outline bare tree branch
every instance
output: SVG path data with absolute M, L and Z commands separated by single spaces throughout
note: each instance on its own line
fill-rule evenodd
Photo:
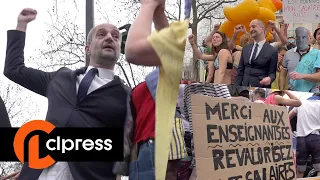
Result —
M 120 64 L 122 63 L 117 62 L 116 64 L 120 67 L 123 72 L 125 77 L 127 81 L 127 83 L 130 87 L 131 88 L 132 88 L 131 84 L 125 71 L 122 65 Z
M 171 13 L 167 10 L 165 10 L 165 13 L 168 19 L 172 21 L 177 21 L 178 20 L 177 17 L 176 17 Z
M 134 76 L 131 64 L 127 62 L 130 69 L 131 75 L 133 78 Z M 137 86 L 135 79 L 136 78 L 131 79 L 133 80 L 134 86 Z
M 217 0 L 219 1 L 214 1 L 208 4 L 207 2 L 206 5 L 205 11 L 200 12 L 198 16 L 198 20 L 200 21 L 206 17 L 208 13 L 209 13 L 214 10 L 220 7 L 224 4 L 228 4 L 233 3 L 238 1 L 236 0 Z M 202 6 L 201 4 L 198 6 Z
M 20 126 L 28 120 L 36 113 L 39 111 L 38 107 L 32 100 L 28 94 L 23 90 L 26 90 L 22 87 L 12 82 L 8 83 L 4 82 L 0 82 L 1 86 L 0 91 L 0 95 L 2 98 L 6 107 L 8 114 L 10 120 L 13 127 L 18 127 Z M 0 178 L 4 177 L 21 169 L 22 165 L 20 162 L 0 162 Z M 32 103 L 33 107 L 34 108 L 30 108 Z
M 85 27 L 79 27 L 76 22 L 76 16 L 71 14 L 67 11 L 60 10 L 58 14 L 57 11 L 58 7 L 54 6 L 52 11 L 48 11 L 51 21 L 47 22 L 47 27 L 45 36 L 43 36 L 43 44 L 42 48 L 38 49 L 39 54 L 38 57 L 32 57 L 33 62 L 37 64 L 39 69 L 49 71 L 56 70 L 62 66 L 68 67 L 71 69 L 82 67 L 85 65 L 85 34 L 83 28 Z M 126 80 L 126 82 L 129 86 L 138 84 L 136 83 L 143 79 L 142 74 L 149 68 L 132 66 L 125 61 L 123 54 L 119 59 L 118 63 L 116 64 L 115 71 Z M 95 8 L 98 15 L 95 15 L 95 17 L 99 16 L 108 21 L 108 15 L 101 5 L 103 4 L 101 0 L 95 0 Z M 138 11 L 139 5 L 138 3 L 134 3 L 126 1 L 121 3 L 125 3 L 127 9 L 133 13 L 127 16 L 135 17 Z M 67 2 L 64 0 L 59 0 L 59 5 L 61 8 L 63 2 Z M 175 17 L 175 14 L 168 10 L 167 13 Z M 127 21 L 130 21 L 129 17 Z

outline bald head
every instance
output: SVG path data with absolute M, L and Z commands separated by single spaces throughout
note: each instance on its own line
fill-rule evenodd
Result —
M 88 34 L 86 44 L 86 52 L 88 56 L 89 54 L 90 60 L 90 65 L 94 66 L 95 67 L 101 67 L 111 69 L 113 69 L 120 55 L 121 34 L 118 28 L 112 24 L 104 23 L 105 24 L 100 24 L 91 29 Z
M 253 39 L 254 37 L 255 41 L 261 41 L 265 39 L 265 33 L 266 27 L 263 21 L 259 20 L 260 19 L 255 19 L 250 22 L 250 32 Z
M 309 42 L 308 31 L 306 28 L 302 27 L 299 27 L 295 29 L 296 39 L 296 43 L 298 50 L 302 51 L 306 50 L 309 46 Z
M 256 19 L 252 21 L 254 22 L 263 28 L 266 29 L 265 23 L 262 21 L 258 19 Z
M 92 28 L 89 32 L 87 36 L 86 45 L 90 45 L 92 41 L 92 37 L 96 29 L 101 26 L 106 25 L 112 27 L 112 26 L 117 29 L 118 29 L 117 27 L 111 24 L 105 23 L 104 24 L 100 24 Z M 120 32 L 120 42 L 122 41 L 122 37 Z

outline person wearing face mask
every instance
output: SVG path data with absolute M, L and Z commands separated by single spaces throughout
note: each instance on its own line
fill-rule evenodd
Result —
M 278 56 L 277 49 L 266 42 L 266 25 L 260 20 L 256 19 L 250 22 L 250 33 L 253 39 L 254 39 L 254 43 L 251 43 L 245 46 L 242 51 L 240 60 L 238 68 L 238 76 L 236 77 L 235 84 L 239 86 L 248 86 L 266 88 L 271 88 L 272 82 L 276 79 L 276 75 Z
M 291 90 L 305 92 L 319 92 L 318 88 L 320 80 L 320 55 L 319 51 L 311 46 L 309 42 L 309 34 L 307 29 L 303 27 L 299 27 L 295 29 L 296 39 L 296 43 L 297 47 L 289 50 L 284 56 L 282 65 L 283 67 L 280 73 L 279 85 L 281 90 L 285 89 L 286 82 L 285 81 L 288 76 L 288 89 Z

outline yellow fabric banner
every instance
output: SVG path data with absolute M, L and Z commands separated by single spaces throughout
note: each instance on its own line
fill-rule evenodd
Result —
M 170 26 L 159 31 L 155 31 L 148 37 L 148 41 L 156 52 L 160 59 L 162 64 L 160 68 L 159 80 L 156 95 L 156 110 L 155 155 L 155 180 L 165 180 L 171 136 L 176 105 L 183 64 L 184 54 L 186 43 L 186 39 L 189 22 L 190 21 L 186 20 L 184 21 L 171 23 Z

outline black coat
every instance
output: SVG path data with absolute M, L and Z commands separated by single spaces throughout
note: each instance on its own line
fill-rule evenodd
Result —
M 46 72 L 39 70 L 25 67 L 24 60 L 25 32 L 14 30 L 9 30 L 7 37 L 7 47 L 4 73 L 6 77 L 20 85 L 40 95 L 47 97 L 48 101 L 48 109 L 46 119 L 57 127 L 124 127 L 125 121 L 129 118 L 131 97 L 131 89 L 124 84 L 118 76 L 115 76 L 114 80 L 87 95 L 84 100 L 78 103 L 76 93 L 76 81 L 79 74 L 84 74 L 87 68 L 83 68 L 76 70 L 71 70 L 65 67 L 53 72 Z M 87 180 L 91 179 L 100 180 L 115 180 L 116 176 L 113 172 L 115 162 L 68 162 L 73 178 L 77 180 Z M 20 180 L 34 180 L 38 178 L 42 171 L 29 168 L 25 162 L 19 177 Z

